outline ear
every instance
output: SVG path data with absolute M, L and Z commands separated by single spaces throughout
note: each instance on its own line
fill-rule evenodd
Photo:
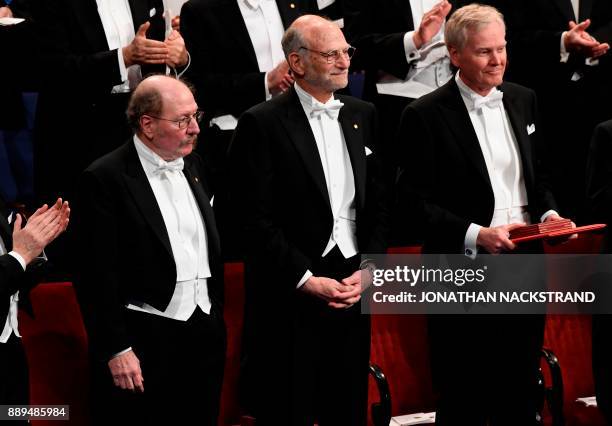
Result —
M 304 60 L 301 55 L 295 52 L 291 52 L 288 57 L 287 60 L 289 67 L 294 75 L 302 78 L 305 74 Z
M 152 139 L 154 134 L 155 120 L 147 115 L 144 115 L 140 117 L 140 129 L 143 135 L 145 135 L 147 139 Z
M 460 53 L 458 49 L 452 46 L 448 46 L 448 49 L 451 62 L 455 67 L 459 68 L 459 65 Z

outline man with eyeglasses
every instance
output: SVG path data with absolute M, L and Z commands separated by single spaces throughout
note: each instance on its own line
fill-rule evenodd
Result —
M 92 358 L 92 416 L 95 424 L 190 424 L 195 419 L 206 425 L 216 425 L 223 372 L 225 348 L 225 333 L 222 316 L 223 276 L 219 239 L 211 206 L 212 196 L 201 158 L 192 152 L 196 143 L 201 116 L 191 91 L 183 82 L 163 75 L 146 78 L 136 89 L 128 106 L 127 117 L 136 135 L 125 144 L 88 167 L 80 179 L 75 228 L 78 253 L 75 286 L 88 333 Z
M 376 113 L 372 105 L 351 97 L 333 94 L 347 85 L 350 57 L 354 50 L 346 41 L 340 29 L 331 21 L 312 15 L 305 15 L 295 21 L 283 36 L 283 49 L 296 83 L 285 94 L 249 109 L 240 118 L 230 149 L 231 205 L 239 214 L 239 227 L 245 246 L 246 298 L 243 375 L 246 408 L 264 425 L 310 425 L 358 426 L 366 424 L 370 325 L 368 316 L 360 314 L 359 300 L 365 287 L 360 269 L 360 253 L 379 253 L 385 250 L 386 204 L 378 176 L 376 155 L 371 155 L 376 133 Z

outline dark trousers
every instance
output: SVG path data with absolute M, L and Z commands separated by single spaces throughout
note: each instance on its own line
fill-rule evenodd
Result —
M 348 309 L 337 310 L 327 307 L 325 302 L 298 291 L 291 318 L 279 318 L 278 322 L 286 323 L 291 336 L 278 336 L 278 340 L 288 344 L 281 350 L 283 357 L 276 356 L 274 349 L 265 347 L 269 364 L 267 379 L 259 374 L 259 394 L 254 398 L 257 402 L 255 410 L 258 425 L 311 426 L 316 422 L 320 426 L 365 426 L 367 422 L 368 367 L 370 344 L 370 318 L 361 314 L 359 303 Z M 315 276 L 325 276 L 339 280 L 348 276 L 358 269 L 359 257 L 345 259 L 336 247 L 311 270 Z M 259 362 L 266 362 L 264 352 L 260 352 Z
M 6 343 L 0 343 L 0 405 L 25 405 L 29 404 L 29 381 L 27 361 L 21 339 L 12 334 Z M 4 421 L 0 424 L 8 426 L 27 425 L 27 421 Z
M 443 426 L 481 426 L 515 425 L 527 426 L 536 424 L 536 412 L 538 407 L 537 374 L 544 332 L 545 317 L 541 315 L 475 315 L 453 316 L 431 315 L 428 320 L 433 382 L 437 397 L 436 424 Z
M 96 361 L 92 369 L 92 417 L 94 425 L 179 425 L 198 424 L 204 426 L 217 426 L 225 354 L 225 330 L 221 316 L 213 311 L 208 316 L 198 308 L 187 322 L 169 319 L 155 315 L 127 310 L 125 314 L 134 352 L 139 359 L 144 381 L 144 393 L 122 390 L 114 385 L 107 362 Z

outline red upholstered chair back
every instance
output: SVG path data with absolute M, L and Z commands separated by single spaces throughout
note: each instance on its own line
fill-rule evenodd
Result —
M 592 371 L 591 322 L 591 315 L 548 315 L 546 324 L 544 346 L 552 350 L 558 358 L 561 367 L 564 387 L 564 413 L 567 426 L 587 425 L 589 426 L 606 425 L 597 408 L 588 408 L 576 402 L 577 398 L 595 396 Z M 602 234 L 582 234 L 579 238 L 560 245 L 545 245 L 545 252 L 551 254 L 600 253 Z M 554 277 L 555 271 L 549 271 L 549 276 Z
M 89 424 L 88 410 L 89 370 L 87 350 L 87 339 L 78 304 L 71 283 L 45 283 L 34 288 L 30 294 L 35 314 L 34 319 L 22 311 L 19 316 L 19 328 L 22 335 L 30 370 L 30 384 L 31 404 L 58 405 L 70 405 L 70 420 L 61 424 L 79 426 Z M 35 426 L 57 426 L 58 421 L 36 420 L 31 423 Z

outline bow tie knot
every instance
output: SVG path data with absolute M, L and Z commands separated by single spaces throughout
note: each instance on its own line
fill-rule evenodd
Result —
M 487 106 L 490 108 L 495 108 L 502 104 L 503 96 L 503 92 L 498 90 L 494 90 L 493 92 L 484 97 L 480 96 L 474 97 L 472 98 L 473 104 L 473 110 L 479 110 L 483 108 L 481 107 Z
M 160 175 L 164 173 L 168 173 L 179 172 L 183 170 L 184 164 L 183 158 L 181 158 L 168 162 L 159 162 L 156 166 L 154 173 Z
M 333 120 L 337 120 L 339 115 L 340 110 L 344 104 L 340 101 L 338 99 L 334 99 L 325 104 L 318 103 L 314 105 L 310 114 L 312 118 L 317 118 L 321 116 L 321 114 L 325 113 Z

